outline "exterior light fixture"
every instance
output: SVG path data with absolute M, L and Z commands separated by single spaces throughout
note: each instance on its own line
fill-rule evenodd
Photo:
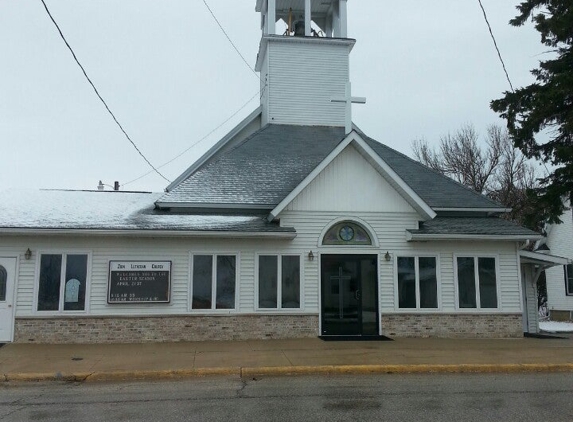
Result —
M 391 260 L 391 256 L 389 252 L 390 251 L 387 251 L 384 256 L 384 258 L 386 261 L 390 261 Z
M 309 261 L 313 261 L 314 259 L 314 255 L 312 251 L 313 250 L 309 251 L 308 256 Z
M 28 248 L 25 253 L 24 256 L 26 260 L 30 260 L 32 255 L 32 251 Z

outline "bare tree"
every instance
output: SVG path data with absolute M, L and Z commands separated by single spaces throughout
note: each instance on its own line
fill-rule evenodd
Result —
M 536 169 L 520 151 L 514 148 L 507 131 L 498 126 L 492 125 L 487 128 L 487 135 L 484 143 L 480 144 L 479 135 L 472 125 L 465 125 L 452 135 L 449 134 L 441 138 L 437 149 L 431 148 L 425 140 L 417 140 L 413 142 L 413 151 L 416 158 L 422 163 L 472 189 L 493 199 L 512 210 L 506 217 L 521 224 L 527 223 L 531 227 L 530 216 L 536 213 L 527 193 L 537 186 L 538 177 Z M 537 224 L 533 224 L 534 228 L 538 228 Z

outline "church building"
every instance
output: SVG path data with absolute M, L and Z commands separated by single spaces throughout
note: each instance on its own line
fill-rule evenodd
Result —
M 256 0 L 256 10 L 261 16 L 262 35 L 255 69 L 261 74 L 261 105 L 160 193 L 113 191 L 5 191 L 0 193 L 0 342 L 87 343 L 270 339 L 327 336 L 352 337 L 521 337 L 526 332 L 537 332 L 536 278 L 540 268 L 560 264 L 556 258 L 527 251 L 523 247 L 542 236 L 501 218 L 509 210 L 373 139 L 351 123 L 352 105 L 366 100 L 353 96 L 348 61 L 356 41 L 347 35 L 347 0 Z

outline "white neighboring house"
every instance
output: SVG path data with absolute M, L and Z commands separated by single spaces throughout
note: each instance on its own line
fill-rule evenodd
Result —
M 321 336 L 516 337 L 538 330 L 535 284 L 540 268 L 555 264 L 555 258 L 521 250 L 527 242 L 539 240 L 541 235 L 499 218 L 507 209 L 372 139 L 351 124 L 351 105 L 365 100 L 351 96 L 349 57 L 355 42 L 346 33 L 347 0 L 257 0 L 256 10 L 261 13 L 262 35 L 256 68 L 261 74 L 261 106 L 165 189 L 165 193 L 49 191 L 0 193 L 0 342 L 123 342 L 284 338 Z M 276 34 L 278 19 L 294 23 L 295 34 Z M 324 36 L 312 36 L 316 26 Z
M 547 293 L 547 304 L 551 319 L 556 321 L 573 320 L 573 264 L 571 263 L 573 259 L 573 219 L 572 210 L 568 209 L 560 218 L 562 222 L 561 224 L 548 225 L 546 229 L 547 233 L 545 243 L 549 249 L 551 254 L 567 258 L 568 262 L 558 266 L 550 268 L 545 271 L 546 275 Z

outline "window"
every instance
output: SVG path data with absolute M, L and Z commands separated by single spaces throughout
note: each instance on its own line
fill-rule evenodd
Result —
M 372 241 L 366 230 L 358 224 L 348 221 L 344 221 L 336 224 L 328 230 L 323 239 L 323 245 L 372 245 Z
M 258 309 L 300 309 L 301 305 L 300 294 L 301 289 L 300 282 L 300 265 L 301 259 L 299 255 L 260 255 L 258 262 Z
M 565 286 L 566 291 L 566 295 L 573 295 L 573 264 L 569 264 L 564 266 Z
M 496 259 L 489 257 L 457 257 L 458 304 L 459 308 L 488 309 L 498 308 L 497 289 L 497 282 Z
M 85 311 L 88 256 L 87 254 L 42 254 L 40 258 L 40 264 L 37 309 L 39 311 Z
M 417 308 L 424 309 L 434 309 L 438 308 L 437 278 L 437 261 L 435 257 L 397 257 L 397 267 L 398 275 L 397 279 L 398 287 L 398 304 L 399 308 L 413 309 Z
M 7 287 L 7 272 L 5 268 L 4 267 L 0 265 L 0 302 L 2 302 L 6 301 Z
M 236 256 L 232 255 L 193 255 L 192 288 L 192 309 L 199 310 L 216 310 L 235 309 L 236 283 Z

